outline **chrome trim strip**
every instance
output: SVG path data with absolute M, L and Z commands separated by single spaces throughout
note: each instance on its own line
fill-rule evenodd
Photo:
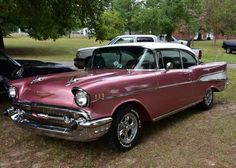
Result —
M 55 106 L 43 104 L 31 102 L 25 102 L 20 101 L 16 102 L 12 105 L 15 106 L 24 108 L 24 110 L 32 111 L 30 110 L 34 108 L 38 108 L 41 109 L 39 108 L 46 109 L 56 111 L 66 112 L 73 113 L 80 115 L 81 115 L 87 119 L 88 120 L 92 119 L 91 118 L 90 115 L 86 112 L 80 109 L 76 110 L 78 109 L 64 108 L 66 107 Z
M 112 96 L 108 96 L 103 99 L 95 100 L 91 101 L 91 103 L 100 102 L 106 100 L 110 100 L 115 98 L 119 98 L 128 96 L 142 93 L 147 91 L 151 91 L 156 90 L 160 87 L 157 86 L 155 87 L 147 88 L 140 90 L 136 91 L 132 91 L 124 93 L 117 95 Z
M 171 87 L 182 85 L 191 84 L 191 83 L 195 83 L 195 81 L 189 81 L 187 82 L 183 82 L 177 83 L 166 85 L 160 86 L 159 89 L 161 89 Z
M 148 88 L 143 89 L 141 90 L 128 92 L 121 94 L 118 95 L 105 97 L 102 101 L 101 99 L 99 100 L 95 100 L 91 101 L 91 103 L 100 102 L 105 100 L 109 100 L 111 99 L 124 97 L 136 94 L 140 94 L 147 91 L 151 91 L 165 88 L 177 86 L 182 85 L 190 84 L 196 82 L 194 81 L 190 81 L 188 82 L 184 82 L 172 84 L 169 85 L 159 86 Z
M 208 81 L 214 81 L 223 80 L 227 80 L 227 75 L 225 71 L 219 71 L 217 72 L 211 73 L 204 75 L 202 75 L 199 79 L 199 81 L 205 82 Z
M 182 111 L 186 109 L 199 103 L 203 101 L 204 100 L 200 100 L 195 102 L 185 106 L 181 108 L 168 113 L 157 117 L 151 120 L 154 122 L 158 121 L 159 120 L 174 114 L 178 112 Z
M 44 78 L 39 75 L 38 75 L 34 78 L 36 79 L 34 79 L 29 83 L 32 84 L 37 83 L 42 81 L 43 79 Z

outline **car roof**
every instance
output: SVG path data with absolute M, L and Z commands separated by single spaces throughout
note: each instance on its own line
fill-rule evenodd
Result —
M 140 42 L 136 43 L 128 43 L 120 44 L 108 45 L 100 47 L 99 48 L 117 47 L 133 47 L 131 46 L 136 47 L 134 46 L 139 47 L 147 48 L 152 50 L 157 49 L 181 49 L 189 51 L 193 53 L 194 55 L 194 53 L 190 47 L 189 49 L 189 47 L 182 44 L 175 43 L 161 42 Z
M 156 37 L 154 38 L 158 37 L 154 35 L 145 35 L 138 34 L 134 35 L 122 35 L 118 36 L 119 38 L 126 37 Z

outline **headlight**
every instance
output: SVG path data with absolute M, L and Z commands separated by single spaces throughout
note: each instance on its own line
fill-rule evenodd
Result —
M 84 91 L 80 89 L 76 88 L 75 87 L 72 91 L 75 97 L 75 101 L 77 105 L 81 107 L 85 107 L 89 105 L 89 95 Z
M 10 86 L 8 90 L 8 94 L 10 98 L 16 98 L 17 94 L 17 91 L 15 87 L 14 86 Z

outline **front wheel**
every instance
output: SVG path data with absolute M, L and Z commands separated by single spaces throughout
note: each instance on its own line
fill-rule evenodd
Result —
M 113 117 L 113 121 L 111 127 L 107 136 L 108 140 L 108 142 L 111 146 L 112 147 L 121 151 L 125 151 L 135 146 L 140 137 L 141 133 L 141 121 L 137 112 L 135 108 L 131 106 L 124 106 L 117 111 Z
M 202 102 L 201 105 L 204 110 L 208 110 L 213 106 L 214 94 L 212 89 L 207 89 L 206 91 Z
M 226 50 L 227 55 L 228 54 L 232 53 L 232 51 L 230 47 L 229 46 Z

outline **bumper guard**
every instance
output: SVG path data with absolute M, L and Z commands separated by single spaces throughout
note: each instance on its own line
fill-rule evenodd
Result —
M 9 108 L 4 112 L 4 115 L 9 116 L 13 120 L 15 124 L 34 133 L 47 136 L 76 141 L 86 142 L 95 140 L 99 138 L 107 133 L 110 127 L 112 121 L 112 117 L 108 117 L 96 120 L 91 120 L 91 121 L 84 118 L 82 118 L 74 119 L 67 123 L 69 127 L 66 127 L 55 125 L 41 123 L 39 119 L 39 121 L 31 120 L 23 116 L 27 113 L 25 110 L 17 109 L 13 106 Z M 60 120 L 58 119 L 62 120 L 66 122 L 66 119 L 62 117 L 58 117 L 55 119 Z

